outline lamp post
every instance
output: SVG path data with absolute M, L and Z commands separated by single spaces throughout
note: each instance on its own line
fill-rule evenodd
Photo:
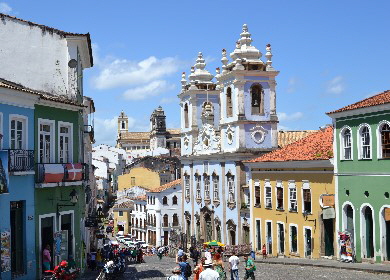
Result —
M 78 194 L 76 190 L 74 188 L 69 195 L 69 200 L 60 200 L 58 201 L 66 202 L 70 202 L 70 204 L 61 204 L 57 203 L 57 214 L 58 214 L 61 207 L 74 206 L 75 206 L 78 201 Z

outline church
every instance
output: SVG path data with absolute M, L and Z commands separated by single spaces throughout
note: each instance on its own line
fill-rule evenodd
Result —
M 182 207 L 183 230 L 188 238 L 202 243 L 215 239 L 229 245 L 235 245 L 250 242 L 250 198 L 248 181 L 242 161 L 254 158 L 306 136 L 305 132 L 278 132 L 278 117 L 276 111 L 276 78 L 279 72 L 272 67 L 271 44 L 266 45 L 265 63 L 262 59 L 262 52 L 252 45 L 252 38 L 245 23 L 234 50 L 230 53 L 230 62 L 226 50 L 222 50 L 221 69 L 217 67 L 215 76 L 207 70 L 205 60 L 201 51 L 188 77 L 183 73 L 181 82 L 182 86 L 179 96 L 181 109 L 181 144 L 182 188 L 183 192 Z

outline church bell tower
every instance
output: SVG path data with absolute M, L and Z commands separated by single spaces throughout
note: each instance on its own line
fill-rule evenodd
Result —
M 166 148 L 166 136 L 167 132 L 166 127 L 166 117 L 164 111 L 160 105 L 158 108 L 154 110 L 150 118 L 151 130 L 150 141 L 150 145 L 151 149 L 162 148 Z

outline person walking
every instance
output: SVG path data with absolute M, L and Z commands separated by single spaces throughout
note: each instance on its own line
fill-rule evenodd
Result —
M 163 247 L 159 247 L 157 251 L 157 255 L 158 255 L 160 262 L 162 259 L 163 254 L 164 250 Z
M 198 263 L 198 261 L 200 257 L 200 252 L 199 250 L 195 248 L 192 253 L 193 262 L 195 263 L 195 267 Z
M 255 280 L 255 277 L 254 272 L 256 269 L 255 265 L 254 264 L 253 260 L 249 259 L 247 255 L 244 256 L 245 266 L 245 278 L 243 279 L 249 279 Z
M 231 276 L 231 280 L 239 280 L 239 275 L 238 271 L 239 259 L 236 255 L 235 251 L 233 251 L 231 256 L 228 261 L 230 266 L 229 268 Z
M 204 265 L 203 264 L 204 270 L 204 271 L 200 273 L 199 280 L 219 280 L 219 273 L 213 270 L 212 267 L 212 262 L 206 259 Z
M 212 255 L 209 249 L 206 249 L 205 256 L 206 260 L 210 262 L 211 264 L 212 260 Z
M 183 280 L 188 280 L 192 273 L 191 267 L 189 263 L 187 261 L 187 255 L 185 254 L 181 257 L 181 261 L 178 263 L 180 267 L 181 271 L 181 275 Z
M 47 244 L 43 251 L 42 259 L 43 265 L 43 267 L 44 271 L 52 269 L 51 268 L 51 261 L 50 246 L 51 245 Z
M 167 277 L 167 280 L 181 280 L 182 278 L 181 274 L 181 270 L 179 266 L 175 267 L 172 271 L 173 274 L 175 274 L 169 277 Z
M 199 264 L 196 265 L 194 269 L 194 280 L 199 280 L 200 273 L 204 270 L 203 263 L 204 263 L 206 259 L 203 256 L 200 260 Z
M 226 279 L 226 275 L 224 269 L 224 265 L 222 259 L 221 254 L 217 253 L 215 253 L 214 257 L 213 266 L 214 270 L 219 273 L 219 278 L 220 280 L 224 280 Z

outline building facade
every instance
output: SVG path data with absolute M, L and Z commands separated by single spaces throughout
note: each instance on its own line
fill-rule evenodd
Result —
M 147 236 L 146 231 L 147 233 L 146 215 L 147 211 L 146 207 L 147 203 L 146 196 L 141 196 L 133 199 L 134 204 L 132 213 L 131 214 L 131 232 L 132 238 L 137 240 L 146 242 L 147 238 Z
M 250 237 L 246 237 L 249 244 L 250 239 L 256 251 L 261 251 L 264 244 L 268 255 L 275 257 L 282 256 L 308 258 L 318 258 L 322 256 L 332 257 L 337 255 L 337 240 L 335 232 L 335 220 L 334 197 L 335 191 L 333 169 L 333 127 L 328 127 L 323 130 L 312 134 L 303 139 L 283 148 L 246 162 L 247 173 L 250 184 L 250 197 L 248 209 L 251 213 L 251 222 Z
M 335 140 L 334 144 L 335 158 L 336 189 L 338 213 L 337 220 L 337 231 L 350 233 L 352 237 L 352 245 L 357 261 L 369 260 L 378 262 L 390 260 L 390 222 L 389 183 L 389 165 L 390 113 L 390 90 L 326 114 L 332 118 L 335 129 L 334 136 Z

